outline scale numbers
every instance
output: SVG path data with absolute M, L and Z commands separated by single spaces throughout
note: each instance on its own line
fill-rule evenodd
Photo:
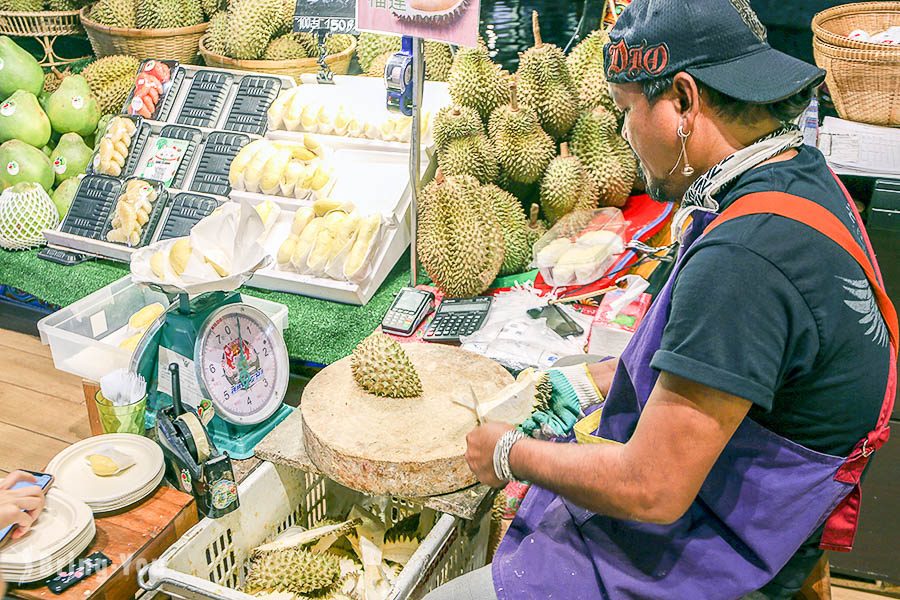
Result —
M 202 328 L 196 349 L 195 367 L 204 390 L 215 406 L 217 415 L 233 423 L 248 425 L 260 423 L 276 412 L 281 405 L 287 386 L 289 374 L 289 363 L 286 347 L 278 329 L 266 315 L 253 307 L 238 303 L 224 306 L 211 314 Z

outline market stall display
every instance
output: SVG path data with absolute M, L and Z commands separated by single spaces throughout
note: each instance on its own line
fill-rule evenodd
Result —
M 46 507 L 41 517 L 26 535 L 4 547 L 0 560 L 0 574 L 6 582 L 27 583 L 43 580 L 63 570 L 89 546 L 95 536 L 96 528 L 90 507 L 74 495 L 58 489 L 51 489 L 46 496 Z

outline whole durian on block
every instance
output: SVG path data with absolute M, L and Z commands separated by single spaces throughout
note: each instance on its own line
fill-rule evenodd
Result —
M 271 39 L 282 23 L 282 14 L 283 8 L 281 0 L 231 0 L 228 11 L 228 34 L 226 40 L 226 49 L 228 57 L 250 60 L 261 58 Z
M 560 218 L 574 210 L 594 209 L 598 206 L 599 191 L 593 178 L 578 158 L 570 154 L 568 144 L 564 142 L 561 146 L 560 155 L 552 161 L 548 166 L 541 183 L 540 194 L 541 204 L 544 214 L 551 225 L 557 222 Z
M 542 43 L 537 12 L 533 11 L 532 17 L 535 45 L 521 55 L 517 76 L 521 103 L 533 109 L 537 113 L 543 129 L 554 138 L 558 140 L 565 137 L 577 120 L 579 113 L 577 90 L 570 74 L 563 51 L 555 45 Z
M 499 221 L 492 208 L 486 200 L 482 187 L 475 178 L 467 176 L 445 177 L 441 174 L 424 189 L 419 207 L 418 235 L 420 259 L 428 274 L 438 288 L 448 297 L 470 297 L 481 293 L 487 289 L 498 274 L 504 258 L 504 240 Z
M 510 93 L 508 81 L 509 75 L 491 60 L 487 47 L 480 41 L 478 48 L 458 48 L 448 79 L 449 91 L 454 103 L 475 109 L 485 123 L 494 110 L 509 101 Z
M 486 200 L 492 208 L 499 221 L 504 240 L 504 258 L 499 275 L 507 275 L 521 273 L 526 269 L 532 258 L 532 245 L 530 241 L 531 236 L 525 214 L 519 201 L 516 197 L 494 185 L 485 185 L 482 190 Z
M 498 108 L 491 116 L 489 124 L 490 138 L 498 157 L 499 163 L 503 172 L 510 180 L 523 184 L 532 184 L 539 180 L 556 152 L 556 146 L 552 138 L 541 128 L 537 115 L 533 110 L 518 103 L 516 85 L 512 84 L 511 103 Z
M 423 391 L 420 378 L 407 354 L 399 343 L 384 334 L 375 332 L 359 343 L 352 353 L 350 358 L 351 370 L 355 381 L 364 391 L 377 396 L 395 398 L 408 398 L 420 396 Z
M 499 175 L 499 169 L 496 154 L 490 142 L 484 133 L 451 140 L 438 151 L 438 158 L 439 166 L 446 176 L 465 175 L 473 176 L 482 184 L 495 183 Z
M 136 28 L 136 7 L 133 0 L 101 0 L 91 7 L 89 18 L 100 23 L 111 27 L 130 28 Z
M 439 150 L 444 147 L 452 140 L 467 137 L 484 133 L 484 127 L 479 115 L 474 109 L 458 105 L 452 105 L 441 108 L 435 116 L 433 127 L 434 140 Z
M 629 145 L 618 133 L 618 123 L 615 115 L 603 107 L 599 106 L 581 116 L 572 131 L 570 147 L 573 153 L 579 158 L 594 180 L 597 185 L 601 206 L 624 206 L 631 191 L 637 174 L 637 161 Z
M 134 84 L 135 78 L 140 62 L 137 58 L 125 55 L 115 55 L 102 58 L 88 65 L 81 73 L 87 81 L 92 93 L 96 98 L 103 114 L 115 114 L 120 113 Z
M 582 111 L 587 111 L 601 105 L 614 113 L 619 119 L 620 115 L 610 95 L 604 69 L 604 46 L 611 41 L 606 31 L 600 29 L 593 32 L 576 46 L 566 58 L 567 65 L 578 94 L 579 106 Z
M 259 555 L 252 563 L 244 584 L 244 592 L 250 594 L 272 593 L 311 594 L 326 594 L 339 582 L 341 574 L 339 556 L 328 552 L 316 553 L 300 548 L 293 548 Z

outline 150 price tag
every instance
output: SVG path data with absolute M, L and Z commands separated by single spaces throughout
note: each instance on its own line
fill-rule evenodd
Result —
M 337 34 L 356 33 L 356 0 L 297 0 L 294 19 L 294 32 L 306 32 L 325 31 Z

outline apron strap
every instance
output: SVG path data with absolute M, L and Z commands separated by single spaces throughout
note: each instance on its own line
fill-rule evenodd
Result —
M 877 265 L 867 256 L 845 225 L 826 208 L 805 198 L 780 192 L 761 192 L 744 195 L 723 211 L 706 229 L 706 234 L 727 221 L 748 215 L 773 214 L 804 224 L 826 236 L 850 254 L 863 270 L 875 296 L 876 303 L 888 328 L 890 356 L 889 375 L 881 410 L 875 428 L 859 441 L 836 473 L 835 480 L 853 485 L 851 492 L 846 496 L 828 518 L 821 542 L 821 548 L 840 551 L 851 551 L 857 527 L 861 498 L 860 480 L 871 455 L 886 442 L 890 435 L 889 420 L 894 407 L 897 373 L 898 323 L 897 313 L 882 285 Z M 861 223 L 860 228 L 869 253 L 875 257 Z M 845 189 L 841 186 L 851 207 L 853 203 Z M 854 216 L 860 221 L 854 205 Z

